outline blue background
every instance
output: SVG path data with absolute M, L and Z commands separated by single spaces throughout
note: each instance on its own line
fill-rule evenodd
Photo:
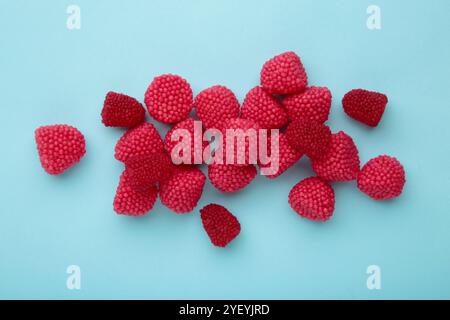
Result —
M 450 174 L 448 168 L 450 130 L 448 124 L 450 114 L 448 93 L 450 68 L 449 20 L 450 2 L 446 0 L 424 1 L 293 1 L 105 1 L 2 1 L 0 7 L 1 156 L 0 161 L 0 298 L 335 298 L 450 298 Z M 144 92 L 154 76 L 164 73 L 177 73 L 189 80 L 195 93 L 214 84 L 223 84 L 232 89 L 241 101 L 247 91 L 258 83 L 260 69 L 265 60 L 288 49 L 301 55 L 312 85 L 327 85 L 333 92 L 333 107 L 329 123 L 334 131 L 342 129 L 351 135 L 359 147 L 362 163 L 381 154 L 393 155 L 401 160 L 407 172 L 407 183 L 402 197 L 389 202 L 375 202 L 357 190 L 354 183 L 335 183 L 336 209 L 332 220 L 324 224 L 310 222 L 297 216 L 286 203 L 289 190 L 301 179 L 312 174 L 306 158 L 275 182 L 260 176 L 242 193 L 230 195 L 219 194 L 208 182 L 198 208 L 212 201 L 226 205 L 242 223 L 242 234 L 226 250 L 213 247 L 202 227 L 198 211 L 182 216 L 174 214 L 158 203 L 149 215 L 141 218 L 118 216 L 112 211 L 112 201 L 123 166 L 113 158 L 115 143 L 124 131 L 101 126 L 100 113 L 105 93 L 110 90 L 123 92 L 143 100 Z M 70 123 L 84 132 L 87 142 L 87 154 L 80 164 L 61 176 L 48 176 L 40 166 L 34 140 L 34 128 L 53 123 Z M 378 129 L 369 129 L 348 118 L 341 109 L 340 100 L 348 90 L 360 87 L 381 91 L 389 96 L 390 104 Z M 367 8 L 371 4 L 380 5 L 382 14 L 382 30 L 372 32 L 366 28 Z M 372 291 L 366 288 L 366 267 L 379 264 L 382 274 L 382 290 Z M 81 291 L 66 289 L 66 267 L 72 264 L 81 266 Z M 66 7 L 75 3 L 81 7 L 81 30 L 68 30 Z

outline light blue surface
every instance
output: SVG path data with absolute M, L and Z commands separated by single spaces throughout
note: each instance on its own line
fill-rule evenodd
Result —
M 449 109 L 450 2 L 446 0 L 422 1 L 298 1 L 77 1 L 72 2 L 81 7 L 81 30 L 67 30 L 66 23 L 68 1 L 1 1 L 0 16 L 1 155 L 0 160 L 0 298 L 311 298 L 450 298 L 450 236 Z M 288 191 L 302 178 L 312 174 L 305 159 L 275 182 L 259 176 L 247 190 L 235 195 L 221 195 L 208 183 L 198 208 L 213 201 L 227 206 L 241 221 L 242 233 L 227 249 L 212 247 L 202 227 L 198 212 L 182 216 L 171 213 L 159 203 L 147 217 L 132 218 L 115 215 L 111 207 L 122 165 L 113 158 L 115 143 L 124 131 L 102 127 L 99 116 L 105 93 L 109 90 L 124 92 L 142 101 L 145 90 L 155 75 L 172 72 L 182 75 L 190 81 L 195 93 L 214 84 L 223 84 L 234 90 L 241 101 L 248 90 L 257 84 L 260 69 L 265 60 L 286 50 L 295 50 L 303 59 L 311 84 L 329 86 L 334 96 L 330 125 L 334 131 L 342 129 L 353 136 L 359 147 L 362 162 L 380 154 L 390 154 L 402 160 L 407 173 L 407 184 L 402 197 L 388 202 L 375 202 L 359 192 L 353 183 L 335 184 L 336 208 L 334 217 L 326 224 L 312 223 L 300 218 L 288 207 Z M 87 154 L 80 164 L 61 176 L 49 176 L 40 167 L 34 141 L 34 130 L 38 125 L 68 123 L 79 128 L 87 138 Z M 378 129 L 369 129 L 348 118 L 342 111 L 340 101 L 345 92 L 358 87 L 382 91 L 389 96 L 390 104 Z M 378 4 L 382 11 L 382 30 L 372 32 L 366 28 L 366 8 L 371 4 Z M 369 291 L 366 286 L 366 267 L 373 264 L 380 265 L 382 273 L 382 291 Z M 66 267 L 73 264 L 81 266 L 81 291 L 66 289 Z

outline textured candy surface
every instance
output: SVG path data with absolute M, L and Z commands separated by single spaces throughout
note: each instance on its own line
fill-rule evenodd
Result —
M 376 200 L 388 200 L 400 196 L 402 192 L 405 182 L 405 172 L 403 166 L 396 158 L 385 155 L 383 155 L 370 160 L 364 165 L 359 174 L 357 180 L 357 185 L 359 189 L 370 197 Z
M 160 185 L 160 197 L 162 204 L 176 213 L 187 213 L 192 211 L 196 206 L 201 197 L 206 180 L 205 175 L 198 168 L 190 166 L 179 166 L 174 168 L 172 176 L 168 179 L 161 182 Z
M 229 211 L 224 207 L 220 205 L 216 204 L 209 204 L 200 210 L 201 217 L 204 228 L 208 235 L 213 245 L 220 247 L 224 247 L 239 235 L 241 228 L 240 224 L 236 217 Z
M 376 127 L 379 123 L 385 110 L 388 100 L 387 96 L 381 93 L 360 89 L 356 89 L 347 93 L 342 100 L 344 111 L 352 118 L 369 126 Z
M 149 187 L 145 192 L 140 192 L 136 191 L 130 186 L 130 182 L 129 177 L 127 171 L 125 171 L 121 174 L 119 185 L 116 192 L 113 205 L 116 213 L 121 214 L 132 216 L 141 216 L 147 214 L 153 207 L 156 201 L 158 194 L 158 190 L 156 186 Z
M 325 156 L 329 149 L 331 142 L 331 131 L 329 127 L 323 124 L 313 121 L 295 121 L 290 123 L 286 131 L 286 136 L 289 143 L 293 148 L 305 154 L 312 159 L 320 159 L 321 157 Z
M 306 120 L 312 120 L 321 123 L 325 123 L 328 119 L 331 107 L 332 97 L 330 90 L 325 87 L 309 87 L 305 92 L 288 96 L 284 98 L 283 105 L 291 121 Z
M 358 150 L 352 138 L 342 131 L 332 135 L 330 147 L 326 155 L 320 159 L 312 161 L 312 167 L 316 174 L 323 179 L 329 181 L 351 181 L 356 179 L 360 168 L 360 163 Z
M 193 92 L 188 82 L 178 75 L 166 74 L 154 78 L 154 79 L 148 88 L 145 94 L 145 103 L 151 116 L 158 121 L 165 123 L 176 123 L 186 119 L 193 108 Z
M 208 166 L 208 176 L 210 180 L 214 187 L 223 192 L 236 192 L 246 187 L 255 177 L 257 173 L 255 165 L 241 166 L 222 164 L 212 164 Z
M 272 162 L 278 161 L 278 170 L 265 176 L 270 179 L 274 179 L 280 176 L 296 163 L 299 161 L 303 154 L 295 149 L 290 145 L 288 141 L 285 133 L 279 133 L 278 154 L 275 153 L 272 157 L 271 148 L 271 138 L 269 137 L 267 141 L 267 152 L 268 156 L 273 158 Z M 272 163 L 271 161 L 266 164 L 259 163 L 259 168 L 266 168 L 271 167 Z
M 164 152 L 164 144 L 156 128 L 150 123 L 144 123 L 136 127 L 128 130 L 119 140 L 115 147 L 115 158 L 120 161 L 125 162 L 131 157 L 139 155 L 150 155 L 156 152 Z
M 222 157 L 223 159 L 223 163 L 232 164 L 243 165 L 256 164 L 258 159 L 258 152 L 259 126 L 254 120 L 237 118 L 235 119 L 231 119 L 224 121 L 222 127 L 223 143 L 222 147 L 223 151 Z
M 259 124 L 261 128 L 269 129 L 282 127 L 287 123 L 288 119 L 286 112 L 275 98 L 268 93 L 261 87 L 257 86 L 250 90 L 247 94 L 242 105 L 241 118 L 253 120 Z
M 327 221 L 332 215 L 334 211 L 335 199 L 334 191 L 330 185 L 321 179 L 316 177 L 310 177 L 301 181 L 290 191 L 289 198 L 289 203 L 293 210 L 303 217 L 315 221 Z
M 196 122 L 193 118 L 188 118 L 172 127 L 166 135 L 164 141 L 165 149 L 173 161 L 177 158 L 181 162 L 175 162 L 178 164 L 202 164 L 203 150 L 208 146 L 208 142 L 203 140 L 203 129 L 200 122 Z M 196 137 L 194 128 L 196 123 L 198 127 L 197 131 L 197 135 Z
M 46 172 L 52 175 L 57 175 L 62 173 L 67 169 L 78 163 L 85 153 L 85 140 L 83 135 L 77 128 L 67 125 L 62 124 L 58 125 L 42 126 L 35 130 L 35 139 L 41 164 Z
M 276 56 L 269 60 L 264 64 L 260 75 L 261 85 L 268 92 L 272 94 L 289 94 L 298 93 L 304 91 L 307 85 L 307 75 L 299 56 L 293 52 L 286 52 Z
M 204 90 L 197 95 L 194 102 L 198 118 L 202 121 L 203 126 L 206 128 L 215 128 L 220 129 L 221 123 L 225 120 L 231 119 L 239 117 L 240 109 L 240 105 L 235 95 L 231 90 L 224 86 L 217 85 Z
M 108 92 L 106 96 L 101 114 L 103 124 L 108 127 L 134 127 L 144 122 L 145 116 L 145 109 L 137 100 L 127 95 L 114 92 Z
M 170 177 L 173 170 L 173 165 L 168 155 L 164 153 L 156 153 L 149 155 L 139 155 L 129 158 L 125 164 L 125 167 L 128 174 L 129 184 L 133 190 L 143 192 L 147 191 L 161 181 Z

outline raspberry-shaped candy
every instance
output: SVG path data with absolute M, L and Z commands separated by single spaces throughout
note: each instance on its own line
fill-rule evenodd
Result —
M 279 133 L 278 146 L 278 153 L 273 155 L 273 158 L 271 152 L 272 140 L 270 136 L 268 137 L 267 142 L 267 155 L 273 159 L 268 163 L 259 163 L 259 167 L 263 170 L 269 170 L 271 166 L 274 170 L 274 163 L 272 162 L 278 161 L 278 169 L 274 172 L 271 171 L 264 175 L 270 179 L 274 179 L 280 176 L 285 172 L 297 162 L 298 162 L 303 155 L 303 153 L 298 151 L 291 146 L 288 141 L 285 133 Z
M 363 89 L 355 89 L 347 93 L 342 100 L 344 110 L 350 117 L 371 127 L 375 127 L 379 124 L 388 102 L 388 97 L 381 93 L 368 91 Z
M 144 192 L 151 188 L 161 181 L 170 177 L 173 169 L 173 165 L 168 155 L 164 153 L 156 153 L 149 155 L 139 155 L 129 158 L 125 164 L 125 166 L 129 179 L 129 185 L 136 191 Z
M 213 128 L 220 129 L 221 123 L 225 120 L 239 117 L 240 105 L 235 95 L 231 90 L 224 86 L 217 85 L 204 90 L 197 95 L 194 102 L 198 118 L 202 121 L 203 126 L 208 129 Z
M 329 149 L 331 142 L 331 131 L 329 127 L 323 124 L 313 121 L 294 121 L 289 124 L 286 132 L 286 136 L 290 145 L 297 150 L 304 153 L 312 159 L 319 159 L 324 156 L 325 156 Z
M 299 56 L 293 52 L 286 52 L 276 56 L 266 62 L 263 66 L 261 73 L 261 84 L 270 94 L 289 94 L 298 93 L 304 91 L 307 85 L 307 75 Z
M 327 221 L 333 214 L 335 203 L 335 198 L 334 191 L 329 184 L 317 177 L 311 177 L 303 180 L 296 185 L 294 187 L 290 192 L 289 197 L 289 203 L 293 210 L 303 217 L 315 221 Z
M 158 121 L 165 123 L 177 123 L 187 118 L 193 107 L 193 94 L 190 86 L 188 82 L 178 75 L 166 74 L 154 78 L 153 82 L 149 86 L 145 94 L 145 103 L 151 116 Z
M 172 175 L 169 179 L 165 180 L 160 183 L 160 198 L 163 205 L 177 213 L 187 213 L 192 211 L 196 206 L 201 197 L 206 180 L 205 175 L 198 168 L 189 166 L 185 167 L 179 167 L 174 168 Z
M 360 168 L 360 162 L 357 148 L 352 138 L 348 135 L 341 131 L 332 135 L 330 148 L 326 155 L 320 159 L 312 161 L 312 166 L 317 175 L 323 179 L 329 181 L 351 181 L 356 179 Z
M 222 192 L 236 192 L 246 187 L 255 177 L 257 173 L 256 167 L 254 165 L 242 166 L 222 164 L 212 164 L 208 166 L 208 176 L 213 186 Z
M 216 204 L 209 204 L 200 210 L 201 217 L 204 228 L 208 235 L 213 245 L 220 247 L 224 247 L 239 235 L 241 228 L 240 224 L 236 217 L 224 207 L 220 205 Z
M 275 98 L 268 93 L 261 87 L 257 86 L 250 90 L 247 94 L 242 105 L 241 118 L 253 120 L 259 124 L 261 128 L 270 129 L 283 127 L 287 123 L 288 119 L 287 114 Z
M 172 127 L 165 136 L 164 145 L 165 143 L 165 149 L 175 164 L 201 164 L 203 159 L 203 150 L 208 146 L 208 142 L 203 140 L 203 129 L 200 121 L 196 121 L 192 118 L 188 118 Z
M 258 159 L 258 144 L 260 127 L 254 120 L 237 118 L 235 119 L 230 119 L 223 122 L 222 129 L 222 145 L 219 145 L 215 155 L 222 153 L 223 163 L 230 164 L 243 165 L 256 164 Z
M 85 153 L 85 140 L 83 134 L 77 129 L 68 125 L 51 125 L 47 126 L 42 126 L 35 130 L 35 139 L 41 164 L 46 172 L 52 175 L 57 175 L 62 173 L 67 169 L 78 163 Z
M 330 90 L 325 87 L 309 87 L 305 92 L 288 96 L 284 98 L 283 105 L 286 110 L 290 120 L 292 121 L 303 120 L 312 120 L 321 123 L 325 123 L 328 119 L 331 107 L 332 96 Z
M 155 127 L 150 123 L 144 123 L 136 127 L 128 130 L 119 140 L 115 147 L 115 158 L 120 161 L 125 162 L 131 157 L 139 155 L 149 155 L 155 153 L 164 151 L 164 144 Z
M 144 192 L 140 192 L 136 191 L 131 187 L 128 172 L 124 171 L 121 175 L 119 185 L 117 189 L 114 201 L 114 209 L 118 214 L 122 214 L 132 216 L 141 216 L 147 214 L 153 207 L 156 201 L 158 194 L 158 190 L 156 186 L 152 186 Z
M 101 114 L 103 124 L 108 127 L 134 127 L 144 122 L 145 116 L 145 109 L 137 100 L 127 95 L 114 92 L 108 92 L 106 96 Z
M 357 180 L 357 185 L 359 189 L 370 197 L 376 200 L 388 200 L 400 196 L 402 192 L 405 182 L 405 172 L 403 166 L 396 158 L 385 155 L 383 155 L 370 160 L 364 165 L 359 174 Z

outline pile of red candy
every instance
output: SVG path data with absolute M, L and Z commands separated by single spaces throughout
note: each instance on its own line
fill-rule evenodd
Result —
M 153 207 L 158 196 L 164 206 L 179 214 L 192 212 L 201 198 L 207 177 L 194 163 L 193 159 L 207 147 L 207 142 L 198 150 L 193 143 L 186 147 L 192 151 L 188 163 L 174 164 L 170 155 L 178 146 L 172 136 L 179 128 L 193 134 L 195 121 L 190 115 L 194 108 L 204 130 L 212 128 L 224 129 L 280 129 L 279 138 L 278 171 L 266 177 L 274 180 L 306 155 L 309 159 L 316 176 L 304 179 L 294 186 L 288 196 L 289 205 L 301 216 L 316 221 L 327 221 L 334 213 L 335 197 L 331 182 L 356 180 L 358 189 L 375 200 L 387 200 L 400 196 L 405 183 L 405 173 L 403 167 L 396 158 L 384 155 L 372 159 L 360 168 L 358 150 L 352 138 L 342 130 L 334 134 L 325 123 L 329 118 L 332 96 L 329 88 L 308 86 L 307 74 L 298 55 L 293 52 L 286 52 L 271 59 L 264 64 L 260 75 L 261 83 L 248 92 L 241 107 L 234 93 L 224 86 L 217 85 L 204 90 L 195 97 L 188 82 L 180 76 L 169 74 L 156 77 L 146 91 L 144 101 L 150 115 L 157 121 L 173 125 L 163 140 L 154 125 L 145 121 L 145 107 L 135 99 L 124 94 L 109 92 L 106 96 L 101 114 L 103 124 L 108 127 L 128 127 L 128 131 L 121 137 L 115 148 L 115 158 L 124 164 L 125 169 L 120 178 L 114 201 L 114 209 L 117 213 L 132 216 L 146 215 Z M 41 163 L 46 172 L 53 175 L 60 174 L 81 160 L 85 153 L 85 139 L 80 131 L 70 125 L 50 125 L 36 129 L 35 138 Z M 347 92 L 342 101 L 344 111 L 352 118 L 369 126 L 376 127 L 380 121 L 389 99 L 383 94 L 360 89 Z M 257 162 L 256 166 L 247 159 L 244 164 L 225 164 L 213 163 L 208 165 L 208 176 L 213 186 L 222 192 L 236 192 L 248 186 L 257 174 L 257 165 L 262 169 L 268 165 Z M 217 204 L 210 204 L 199 210 L 203 225 L 214 246 L 224 247 L 240 233 L 240 222 L 224 207 Z

